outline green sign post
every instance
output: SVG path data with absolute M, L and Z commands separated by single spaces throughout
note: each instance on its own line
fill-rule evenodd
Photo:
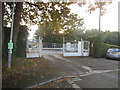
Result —
M 15 0 L 13 0 L 13 4 L 12 17 L 11 29 L 10 36 L 10 42 L 8 44 L 8 50 L 9 48 L 8 55 L 8 69 L 11 68 L 11 63 L 12 53 L 13 45 L 12 41 L 13 31 L 14 19 L 14 12 L 15 4 Z
M 8 49 L 13 49 L 13 43 L 8 43 Z

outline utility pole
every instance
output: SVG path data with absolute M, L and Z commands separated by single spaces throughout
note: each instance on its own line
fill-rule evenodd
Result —
M 101 31 L 101 6 L 100 4 L 99 11 L 99 35 Z
M 120 38 L 120 2 L 119 0 L 118 7 L 118 39 Z M 119 47 L 120 45 L 120 40 L 118 40 L 118 42 Z M 120 49 L 120 47 L 118 48 Z
M 99 9 L 99 32 L 98 36 L 99 40 L 99 45 L 98 43 L 99 47 L 99 51 L 98 52 L 100 58 L 101 56 L 101 7 L 102 7 L 100 2 Z
M 11 68 L 11 62 L 12 54 L 13 44 L 12 39 L 13 35 L 13 31 L 14 19 L 14 13 L 15 5 L 14 7 L 15 3 L 15 0 L 13 3 L 12 18 L 11 30 L 10 35 L 10 40 L 8 44 L 8 50 L 9 48 L 8 55 L 8 69 Z

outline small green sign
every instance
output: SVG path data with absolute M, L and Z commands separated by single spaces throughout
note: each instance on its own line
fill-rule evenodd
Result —
M 8 43 L 8 49 L 13 49 L 13 43 Z

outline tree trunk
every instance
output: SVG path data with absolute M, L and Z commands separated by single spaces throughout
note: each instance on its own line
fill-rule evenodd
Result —
M 0 46 L 2 46 L 3 41 L 2 41 L 2 22 L 0 22 Z M 2 2 L 0 2 L 0 11 L 2 10 Z M 2 19 L 2 12 L 0 12 L 0 21 Z M 0 53 L 2 53 L 2 47 L 0 47 Z M 2 54 L 0 54 L 0 59 L 2 58 Z M 0 64 L 2 63 L 0 62 Z M 1 61 L 1 60 L 0 60 Z
M 19 32 L 19 26 L 20 26 L 21 16 L 23 10 L 23 2 L 17 2 L 17 4 L 16 4 L 16 8 L 15 8 L 15 15 L 14 15 L 14 25 L 13 25 L 13 43 L 14 43 L 14 51 L 13 52 L 15 53 L 16 52 L 16 41 L 17 41 L 18 32 Z M 15 54 L 14 55 L 15 55 Z
M 4 31 L 3 27 L 4 29 L 4 24 L 3 20 L 5 9 L 4 2 L 2 2 L 2 44 L 4 41 L 4 32 L 3 29 Z
M 19 29 L 19 31 L 16 44 L 17 46 L 16 50 L 17 50 L 16 56 L 19 57 L 26 57 L 26 47 L 27 41 L 28 33 L 27 29 L 28 30 L 27 26 L 23 25 L 21 25 Z
M 2 56 L 5 57 L 6 56 L 5 49 L 5 44 L 4 46 L 5 41 L 5 37 L 4 33 L 5 35 L 4 28 L 4 18 L 5 6 L 3 1 L 1 7 L 2 5 Z
M 20 26 L 21 16 L 23 10 L 23 6 L 22 5 L 23 5 L 23 2 L 17 2 L 15 7 L 15 14 L 14 13 L 13 38 L 12 39 L 13 39 L 13 43 L 14 43 L 14 50 L 13 50 L 13 53 L 15 53 L 15 50 L 16 50 L 16 41 L 17 41 L 18 31 L 19 31 L 19 26 Z M 7 45 L 5 39 L 6 37 L 5 37 L 5 30 L 3 29 L 3 31 L 2 31 L 2 42 L 3 44 L 2 44 L 2 48 L 4 49 L 2 51 L 3 52 L 3 57 L 7 57 L 7 53 L 5 48 L 7 48 L 6 44 Z M 4 12 L 5 11 L 5 6 L 4 6 L 4 3 L 2 3 L 2 22 L 3 22 Z M 2 24 L 2 28 L 4 28 L 4 23 Z M 8 31 L 9 34 L 11 33 Z M 8 44 L 9 40 L 7 41 Z M 8 39 L 10 36 L 8 35 L 9 36 Z M 14 55 L 16 55 L 14 54 Z M 7 35 L 7 34 L 6 34 Z

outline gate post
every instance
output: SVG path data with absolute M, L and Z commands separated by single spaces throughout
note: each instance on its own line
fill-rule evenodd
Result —
M 81 46 L 82 48 L 81 44 L 82 45 L 80 41 L 78 41 L 78 53 L 81 57 L 82 53 L 82 49 Z
M 63 54 L 65 51 L 65 38 L 63 36 Z
M 39 57 L 41 57 L 42 51 L 42 38 L 39 37 Z
M 83 47 L 84 43 L 82 39 L 80 40 L 82 41 L 78 41 L 78 52 L 80 56 L 83 56 Z

